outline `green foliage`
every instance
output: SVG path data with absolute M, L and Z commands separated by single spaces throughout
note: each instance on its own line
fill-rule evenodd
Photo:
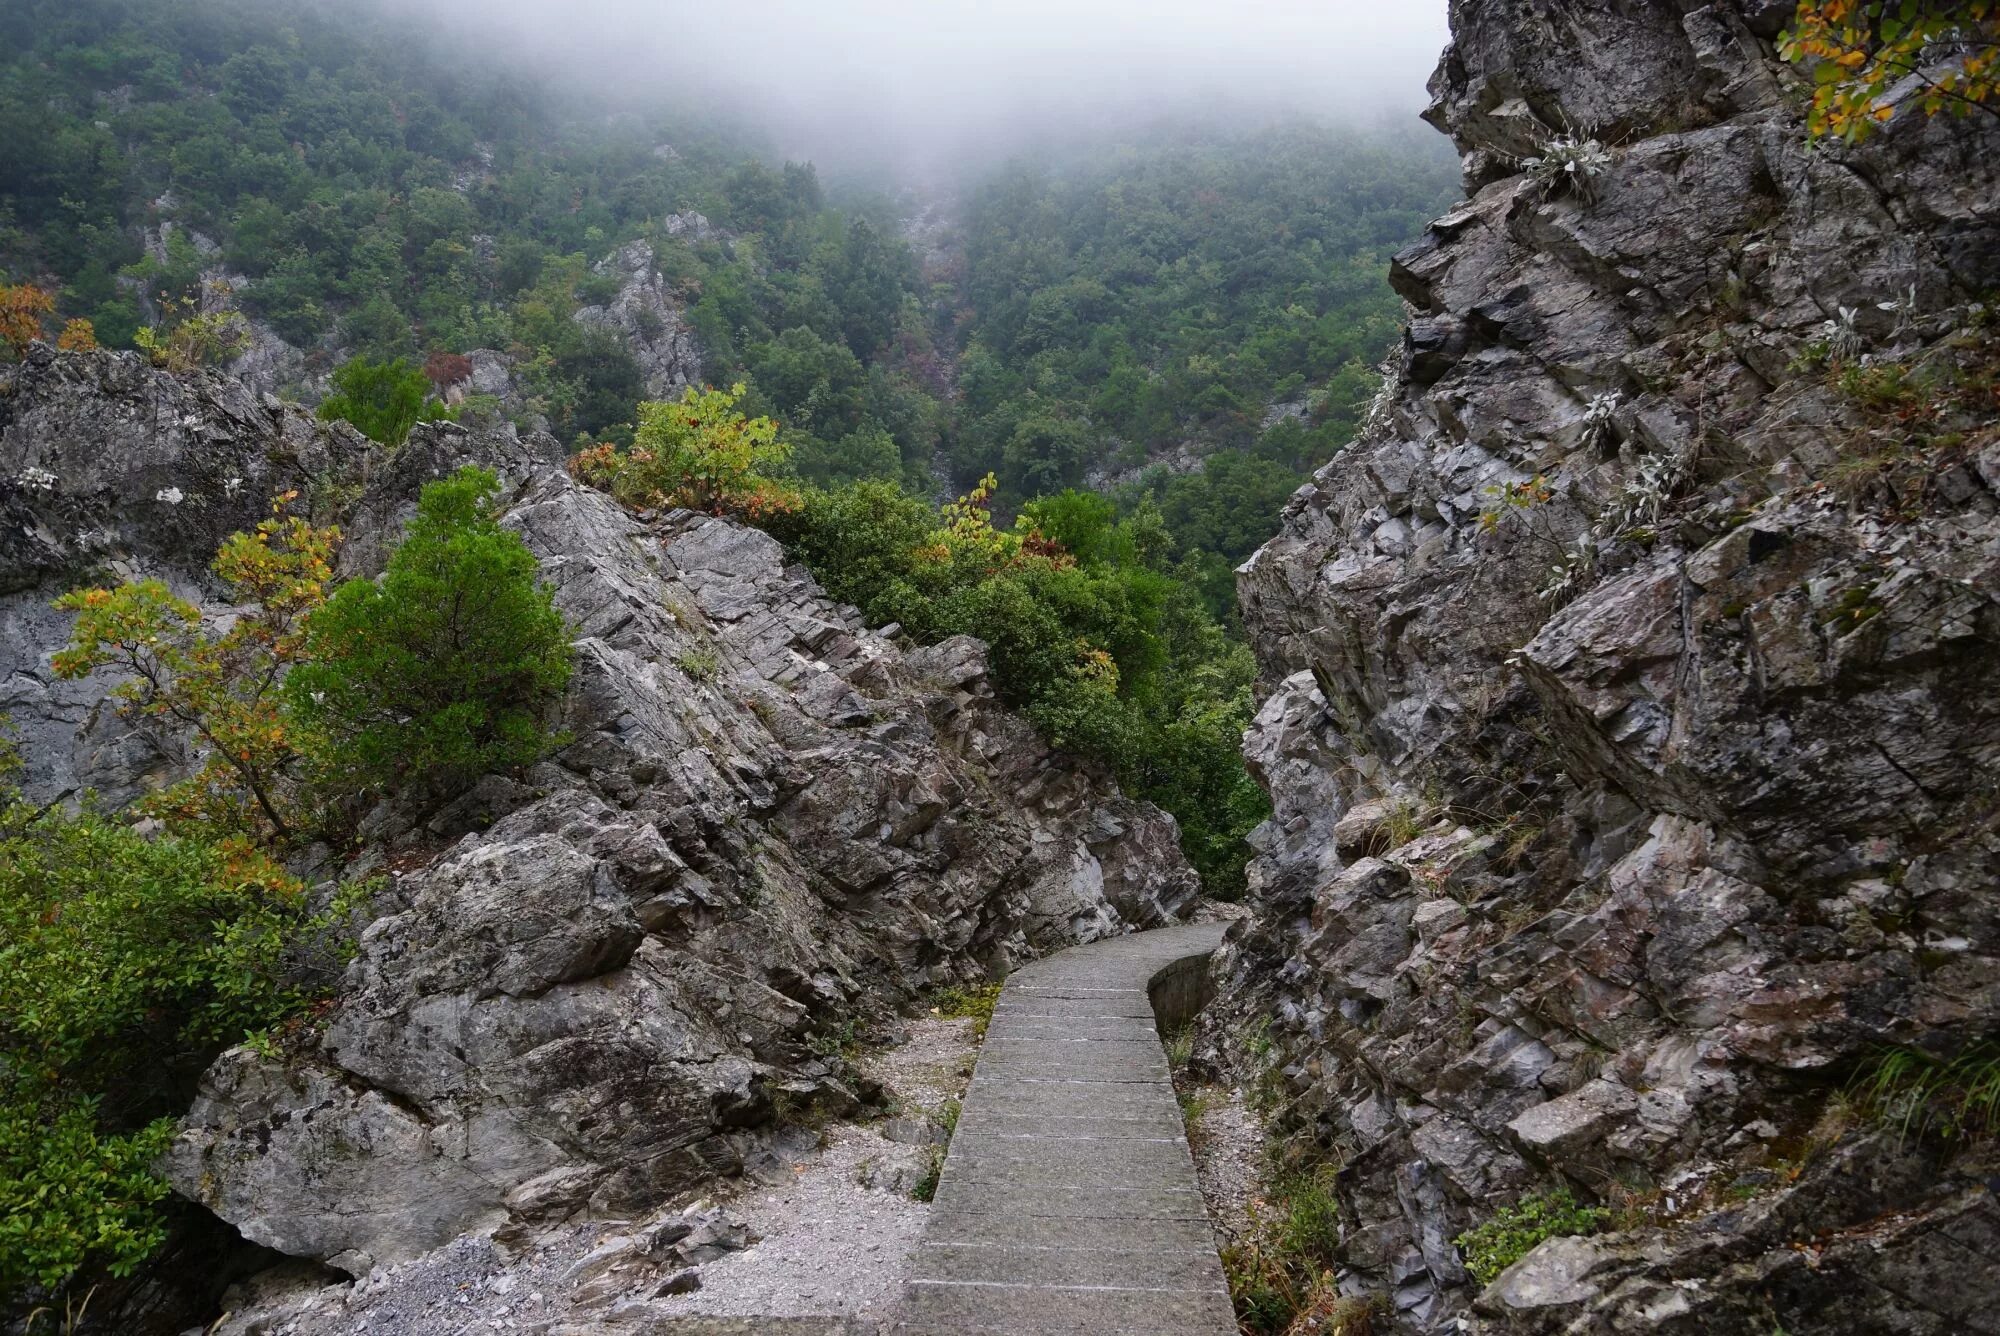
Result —
M 357 356 L 333 372 L 334 392 L 321 402 L 316 413 L 324 421 L 346 421 L 371 439 L 388 446 L 401 446 L 416 423 L 450 418 L 450 411 L 430 398 L 432 386 L 420 368 L 404 360 L 376 361 Z
M 323 784 L 344 791 L 414 786 L 435 791 L 467 782 L 483 772 L 530 764 L 552 743 L 543 721 L 549 704 L 566 685 L 570 670 L 569 633 L 548 589 L 537 583 L 537 563 L 517 534 L 499 525 L 492 506 L 499 480 L 485 469 L 467 468 L 422 489 L 417 514 L 379 581 L 351 580 L 310 616 L 305 627 L 307 654 L 284 683 L 287 707 L 311 737 Z
M 1431 137 L 1360 134 L 1292 126 L 1249 132 L 1180 130 L 1093 154 L 1054 169 L 1014 168 L 985 184 L 970 200 L 964 292 L 967 344 L 959 378 L 965 406 L 949 449 L 961 482 L 997 470 L 1010 497 L 1023 498 L 1076 485 L 1082 462 L 1137 461 L 1168 446 L 1255 451 L 1299 476 L 1354 434 L 1371 368 L 1393 341 L 1402 314 L 1384 280 L 1389 254 L 1412 238 L 1456 194 L 1452 158 Z M 1307 420 L 1266 444 L 1265 409 L 1288 398 L 1309 401 Z
M 999 981 L 985 984 L 962 986 L 949 986 L 939 989 L 933 996 L 932 1011 L 941 1017 L 949 1019 L 969 1018 L 975 1022 L 974 1029 L 975 1039 L 982 1039 L 992 1019 L 1003 985 Z
M 1531 1195 L 1496 1213 L 1492 1218 L 1453 1240 L 1462 1252 L 1466 1268 L 1481 1285 L 1489 1284 L 1510 1266 L 1542 1242 L 1553 1237 L 1592 1234 L 1612 1216 L 1607 1208 L 1579 1205 L 1567 1186 L 1544 1193 Z
M 1931 1136 L 1947 1142 L 1985 1141 L 2000 1133 L 2000 1043 L 1981 1042 L 1946 1060 L 1907 1047 L 1889 1048 L 1875 1055 L 1851 1084 L 1850 1092 L 1871 1117 L 1896 1131 L 1899 1140 Z
M 1231 896 L 1240 890 L 1246 835 L 1269 810 L 1240 760 L 1240 736 L 1251 715 L 1254 666 L 1246 648 L 1230 640 L 1189 585 L 1163 566 L 1167 544 L 1154 511 L 1121 519 L 1103 498 L 1069 492 L 1029 505 L 1013 529 L 999 529 L 990 520 L 990 486 L 972 492 L 943 515 L 886 483 L 867 483 L 830 491 L 808 489 L 798 509 L 767 521 L 834 597 L 858 606 L 877 624 L 895 622 L 926 643 L 963 633 L 985 640 L 1001 698 L 1023 709 L 1053 744 L 1102 759 L 1130 792 L 1159 803 L 1180 820 L 1184 848 L 1212 893 Z
M 299 801 L 291 772 L 296 749 L 280 708 L 279 682 L 303 653 L 302 621 L 323 600 L 340 531 L 311 525 L 286 511 L 296 494 L 285 493 L 273 504 L 273 514 L 250 532 L 233 534 L 221 547 L 210 569 L 245 610 L 219 634 L 210 635 L 197 608 L 154 579 L 73 592 L 55 601 L 56 609 L 78 613 L 69 646 L 51 658 L 56 676 L 73 680 L 107 668 L 127 675 L 112 694 L 122 714 L 153 720 L 199 741 L 203 764 L 193 776 L 148 799 L 145 806 L 183 828 L 288 838 L 293 832 Z
M 1247 1333 L 1287 1333 L 1302 1316 L 1333 1306 L 1332 1275 L 1339 1262 L 1339 1207 L 1335 1187 L 1337 1166 L 1321 1164 L 1315 1168 L 1278 1175 L 1267 1187 L 1264 1203 L 1252 1209 L 1250 1227 L 1221 1254 L 1238 1319 Z M 1343 1329 L 1365 1332 L 1365 1325 Z M 1343 1330 L 1338 1327 L 1321 1327 L 1314 1330 Z
M 630 448 L 622 451 L 610 444 L 587 448 L 569 461 L 573 474 L 637 507 L 680 507 L 758 520 L 796 508 L 798 498 L 789 485 L 775 476 L 786 466 L 791 448 L 778 438 L 778 425 L 767 417 L 749 418 L 736 409 L 746 390 L 740 383 L 728 391 L 688 389 L 679 401 L 639 404 L 639 425 Z
M 328 920 L 310 915 L 301 886 L 246 845 L 169 837 L 152 840 L 99 815 L 44 812 L 9 796 L 0 803 L 0 1293 L 61 1286 L 78 1268 L 99 1264 L 115 1275 L 129 1274 L 164 1237 L 155 1207 L 167 1190 L 150 1172 L 200 1071 L 224 1043 L 295 1013 L 308 997 L 294 956 L 298 943 L 325 931 Z

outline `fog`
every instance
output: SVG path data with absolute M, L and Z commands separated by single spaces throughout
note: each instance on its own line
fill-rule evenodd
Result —
M 390 9 L 434 15 L 461 45 L 495 44 L 500 58 L 524 59 L 543 75 L 648 99 L 694 100 L 752 121 L 784 152 L 830 164 L 926 171 L 1032 139 L 1061 138 L 1157 116 L 1305 113 L 1316 118 L 1409 118 L 1424 105 L 1424 83 L 1446 40 L 1445 0 L 835 0 L 492 0 L 473 6 L 436 0 L 386 0 Z

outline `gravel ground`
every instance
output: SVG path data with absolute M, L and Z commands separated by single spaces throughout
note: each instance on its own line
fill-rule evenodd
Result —
M 1265 1138 L 1259 1118 L 1249 1106 L 1243 1090 L 1212 1086 L 1192 1087 L 1201 1103 L 1199 1116 L 1188 1127 L 1199 1185 L 1221 1246 L 1226 1247 L 1248 1231 L 1252 1204 L 1261 1198 Z
M 908 1195 L 930 1166 L 932 1116 L 964 1090 L 975 1051 L 972 1022 L 931 1017 L 909 1023 L 905 1043 L 857 1058 L 857 1065 L 887 1088 L 900 1108 L 887 1119 L 778 1136 L 753 1177 L 734 1181 L 687 1211 L 720 1208 L 732 1220 L 747 1225 L 759 1242 L 693 1267 L 701 1286 L 692 1293 L 655 1297 L 661 1285 L 681 1272 L 633 1251 L 629 1242 L 677 1214 L 679 1206 L 645 1220 L 565 1223 L 511 1248 L 482 1235 L 464 1237 L 429 1254 L 350 1283 L 326 1284 L 327 1272 L 300 1264 L 269 1271 L 235 1292 L 213 1336 L 479 1336 L 496 1331 L 551 1336 L 630 1330 L 678 1316 L 861 1319 L 881 1316 L 899 1293 L 929 1208 Z

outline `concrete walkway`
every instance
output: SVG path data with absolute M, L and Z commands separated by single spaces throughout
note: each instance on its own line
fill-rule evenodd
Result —
M 1221 942 L 1225 924 L 1185 926 L 1116 938 L 1061 952 L 1016 971 L 1002 992 L 968 1090 L 895 1331 L 910 1336 L 960 1336 L 964 1333 L 1131 1333 L 1146 1336 L 1231 1336 L 1237 1329 L 1149 998 L 1149 984 L 1177 963 L 1204 957 Z M 1171 1007 L 1169 979 L 1162 978 L 1162 1008 Z

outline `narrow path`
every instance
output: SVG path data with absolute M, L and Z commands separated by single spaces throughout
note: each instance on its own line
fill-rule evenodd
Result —
M 1226 924 L 1203 924 L 1130 935 L 1064 951 L 1015 972 L 1000 996 L 959 1120 L 894 1331 L 905 1336 L 961 1336 L 966 1333 L 1131 1333 L 1146 1336 L 1232 1336 L 1236 1326 L 1149 997 L 1148 984 L 1174 963 L 1206 956 L 1220 943 Z

